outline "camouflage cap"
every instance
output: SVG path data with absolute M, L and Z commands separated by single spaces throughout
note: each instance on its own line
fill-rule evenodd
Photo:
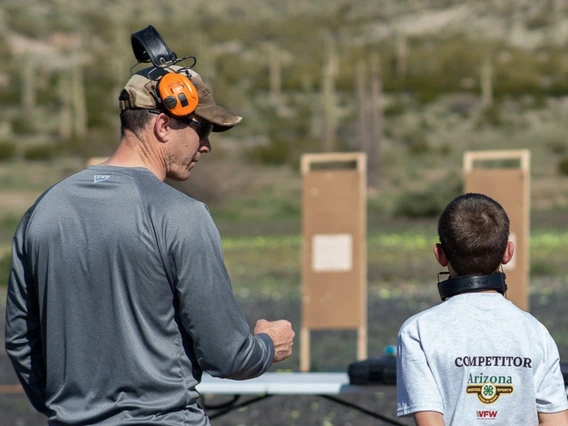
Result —
M 120 110 L 134 109 L 165 110 L 157 98 L 156 89 L 159 78 L 169 72 L 178 72 L 184 68 L 173 65 L 162 68 L 158 68 L 152 67 L 143 69 L 134 74 L 121 92 L 119 99 Z M 212 123 L 212 132 L 222 132 L 231 128 L 242 121 L 242 117 L 235 114 L 216 104 L 211 91 L 198 73 L 193 70 L 187 70 L 190 79 L 198 93 L 199 98 L 198 105 L 194 113 L 199 117 Z

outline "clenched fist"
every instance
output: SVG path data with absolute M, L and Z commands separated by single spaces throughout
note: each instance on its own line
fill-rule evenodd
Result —
M 256 322 L 254 330 L 254 334 L 264 333 L 270 336 L 274 345 L 274 358 L 273 362 L 279 362 L 289 357 L 292 353 L 293 340 L 295 335 L 290 322 L 286 320 L 269 321 L 261 319 Z

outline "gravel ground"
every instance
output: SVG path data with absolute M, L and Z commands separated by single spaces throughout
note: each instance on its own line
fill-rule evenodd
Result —
M 385 425 L 386 423 L 322 398 L 313 396 L 293 396 L 287 397 L 275 396 L 235 411 L 211 421 L 214 426 L 288 426 L 293 425 L 350 426 Z M 439 302 L 433 286 L 425 289 L 410 286 L 402 291 L 381 292 L 369 296 L 369 357 L 376 356 L 382 352 L 384 346 L 395 343 L 398 328 L 407 317 Z M 562 360 L 568 360 L 568 337 L 567 330 L 568 316 L 564 315 L 568 300 L 568 294 L 565 290 L 566 283 L 562 278 L 532 279 L 530 302 L 531 312 L 546 325 L 557 342 Z M 312 332 L 312 371 L 346 371 L 347 366 L 355 357 L 355 333 L 351 331 Z M 290 319 L 298 331 L 300 322 L 299 300 L 274 300 L 249 296 L 240 302 L 252 325 L 256 318 L 264 317 L 268 318 L 283 317 Z M 23 394 L 0 394 L 0 426 L 37 426 L 46 424 L 46 419 L 34 411 Z M 346 400 L 395 419 L 396 393 L 394 389 L 368 396 L 349 395 Z M 5 353 L 2 334 L 2 346 L 0 350 L 0 385 L 13 384 L 17 381 Z M 299 371 L 299 349 L 296 345 L 296 353 L 288 360 L 274 367 Z M 219 404 L 227 399 L 223 397 L 207 398 L 207 404 Z M 4 328 L 4 306 L 0 306 L 0 329 Z M 401 424 L 410 425 L 414 423 L 408 419 L 397 419 Z

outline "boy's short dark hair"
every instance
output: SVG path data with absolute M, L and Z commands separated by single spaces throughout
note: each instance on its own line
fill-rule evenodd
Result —
M 457 197 L 447 205 L 440 217 L 438 223 L 438 232 L 441 245 L 449 262 L 458 275 L 488 275 L 494 273 L 499 267 L 508 244 L 510 223 L 506 212 L 500 204 L 486 195 L 473 193 L 469 193 Z

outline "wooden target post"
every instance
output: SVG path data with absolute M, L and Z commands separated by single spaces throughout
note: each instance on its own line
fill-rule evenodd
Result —
M 508 287 L 507 298 L 520 308 L 529 311 L 528 288 L 529 272 L 530 268 L 529 251 L 530 225 L 530 150 L 512 150 L 510 151 L 472 151 L 464 153 L 464 169 L 465 193 L 482 193 L 494 199 L 502 205 L 510 218 L 510 240 L 515 244 L 515 252 L 511 261 L 502 268 L 506 274 Z M 479 164 L 500 161 L 510 161 L 508 160 L 519 161 L 519 167 L 504 167 L 492 168 L 474 167 L 475 162 Z
M 362 153 L 326 153 L 321 154 L 304 154 L 301 159 L 302 185 L 302 225 L 303 235 L 302 250 L 303 254 L 302 269 L 302 315 L 300 365 L 301 371 L 306 372 L 310 370 L 310 330 L 339 329 L 358 329 L 357 359 L 367 358 L 367 292 L 366 253 L 366 155 Z

